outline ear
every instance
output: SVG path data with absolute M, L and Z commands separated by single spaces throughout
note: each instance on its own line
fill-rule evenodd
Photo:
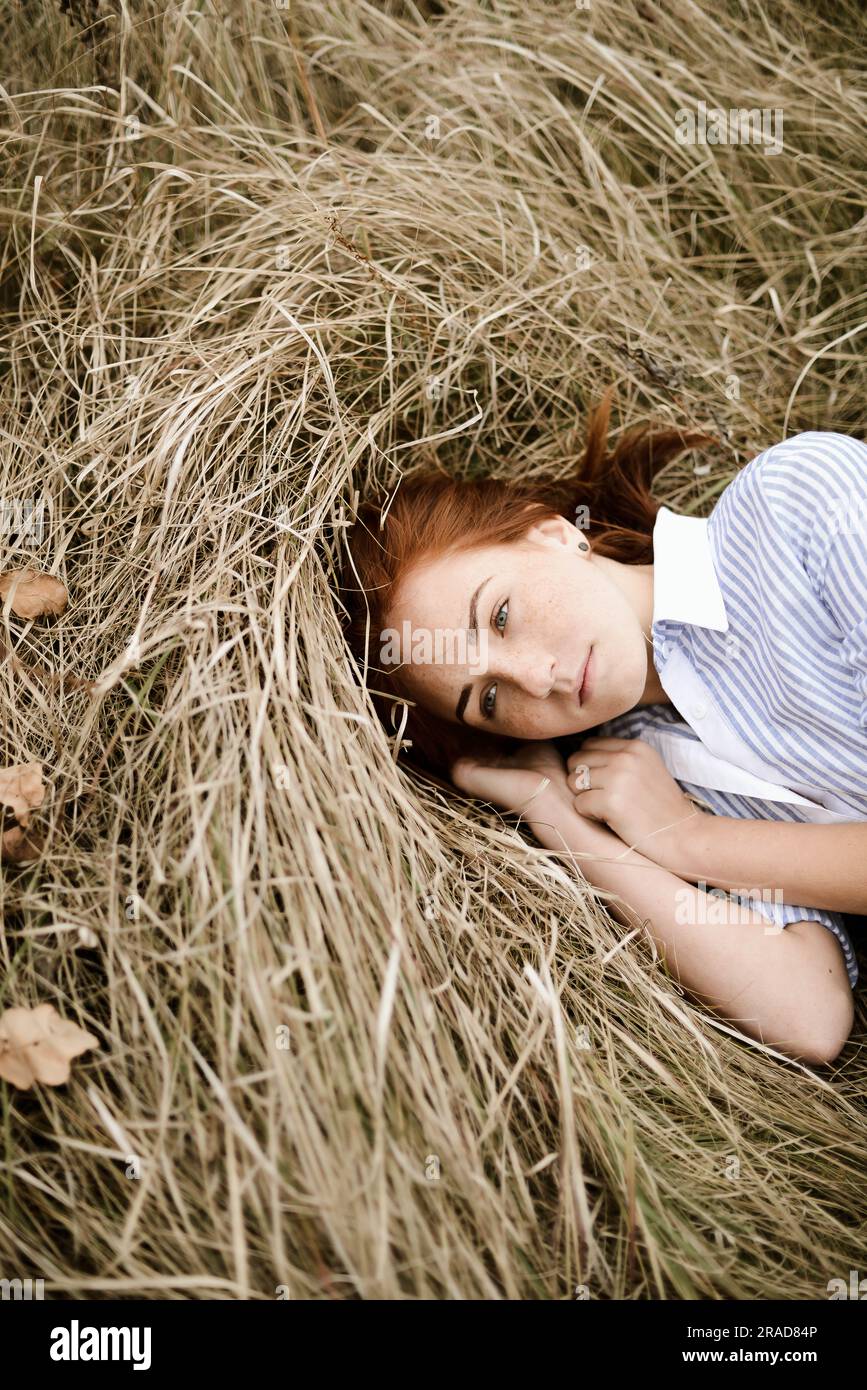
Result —
M 589 553 L 578 550 L 578 543 L 582 536 L 576 527 L 563 516 L 559 515 L 549 517 L 535 523 L 527 530 L 526 539 L 532 543 L 548 548 L 562 547 L 580 554 Z

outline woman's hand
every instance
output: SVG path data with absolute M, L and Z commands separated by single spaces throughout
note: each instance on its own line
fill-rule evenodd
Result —
M 521 814 L 526 813 L 531 818 L 538 814 L 547 815 L 556 801 L 558 806 L 571 808 L 572 798 L 567 785 L 566 770 L 562 757 L 553 743 L 539 740 L 524 743 L 512 754 L 505 753 L 493 759 L 486 755 L 484 759 L 461 757 L 450 768 L 451 779 L 457 787 L 471 795 L 491 802 L 505 811 Z
M 671 776 L 658 752 L 642 739 L 587 738 L 579 750 L 568 757 L 568 786 L 575 810 L 586 818 L 607 824 L 624 842 L 661 866 L 673 871 L 695 826 L 695 818 L 702 814 Z
M 563 759 L 555 745 L 544 740 L 523 743 L 513 754 L 504 754 L 494 759 L 462 757 L 451 766 L 451 777 L 456 786 L 470 794 L 491 802 L 506 811 L 521 814 L 528 829 L 543 846 L 559 855 L 566 853 L 578 875 L 593 882 L 597 874 L 593 867 L 587 875 L 586 855 L 601 858 L 610 864 L 626 857 L 629 863 L 639 860 L 611 830 L 576 813 Z

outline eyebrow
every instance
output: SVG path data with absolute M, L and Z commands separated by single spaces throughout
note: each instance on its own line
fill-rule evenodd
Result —
M 477 601 L 482 588 L 493 576 L 489 574 L 477 587 L 471 598 L 469 609 L 469 621 L 468 626 L 471 631 L 478 629 L 477 606 Z M 464 718 L 464 712 L 473 686 L 469 683 L 462 688 L 456 707 L 456 714 L 458 721 L 467 724 Z

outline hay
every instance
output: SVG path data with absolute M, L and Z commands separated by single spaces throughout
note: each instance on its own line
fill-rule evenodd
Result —
M 681 458 L 661 480 L 669 506 L 705 514 L 737 468 L 770 442 L 807 427 L 864 434 L 865 366 L 863 17 L 854 0 L 832 6 L 608 3 L 305 1 L 288 10 L 252 0 L 81 4 L 5 9 L 2 39 L 13 81 L 5 95 L 0 498 L 45 500 L 43 540 L 4 536 L 4 561 L 39 563 L 70 589 L 63 617 L 26 624 L 4 611 L 0 636 L 23 662 L 97 681 L 95 697 L 0 665 L 1 764 L 42 760 L 48 782 L 43 859 L 0 877 L 0 1007 L 47 1002 L 101 1039 L 63 1090 L 0 1091 L 6 1146 L 0 1185 L 0 1275 L 45 1278 L 47 1297 L 242 1298 L 574 1298 L 819 1298 L 863 1258 L 864 1005 L 835 1068 L 816 1072 L 765 1054 L 682 996 L 645 938 L 626 939 L 599 901 L 500 816 L 472 814 L 406 774 L 350 663 L 332 596 L 355 498 L 387 494 L 417 467 L 530 478 L 573 465 L 588 406 L 615 380 L 621 428 L 649 416 L 719 433 L 709 473 Z M 677 144 L 675 112 L 706 105 L 782 109 L 785 149 Z

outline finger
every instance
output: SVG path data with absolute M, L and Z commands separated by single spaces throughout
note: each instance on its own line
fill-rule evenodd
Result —
M 575 791 L 604 790 L 606 782 L 602 764 L 596 765 L 588 763 L 577 765 L 575 769 L 567 775 L 567 784 L 569 789 Z
M 606 818 L 605 796 L 602 792 L 587 791 L 573 797 L 573 805 L 576 812 L 588 819 L 605 822 Z
M 607 760 L 603 755 L 589 755 L 587 759 L 582 762 L 576 762 L 567 774 L 567 782 L 572 787 L 576 782 L 585 787 L 589 783 L 598 786 L 603 785 Z
M 614 750 L 627 748 L 634 744 L 637 740 L 609 737 L 592 737 L 584 740 L 581 748 L 586 749 L 594 748 Z
M 461 757 L 450 767 L 450 777 L 455 786 L 471 795 L 478 794 L 477 789 L 483 781 L 483 770 L 478 760 L 468 757 Z
M 590 750 L 586 752 L 582 751 L 571 754 L 567 761 L 567 773 L 571 773 L 574 768 L 581 765 L 602 766 L 610 760 L 610 753 L 605 750 Z
M 532 770 L 512 769 L 495 765 L 486 758 L 482 760 L 461 757 L 452 765 L 451 778 L 457 788 L 469 795 L 511 811 L 517 809 L 535 796 L 550 779 L 539 771 L 532 775 Z

